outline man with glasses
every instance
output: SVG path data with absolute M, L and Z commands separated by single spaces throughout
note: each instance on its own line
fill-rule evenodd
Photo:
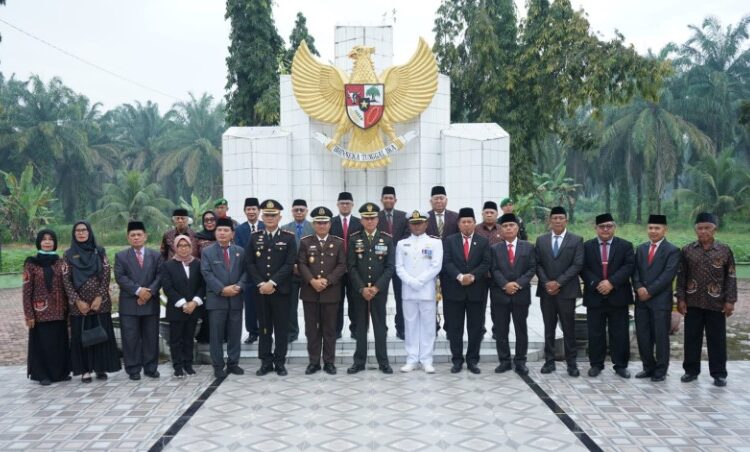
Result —
M 611 214 L 606 213 L 597 216 L 595 229 L 597 237 L 584 243 L 584 264 L 581 274 L 584 284 L 583 302 L 587 309 L 587 319 L 590 368 L 587 374 L 591 377 L 597 377 L 603 369 L 608 347 L 616 375 L 624 378 L 630 378 L 630 373 L 627 368 L 630 354 L 629 319 L 629 305 L 635 303 L 631 282 L 635 262 L 633 247 L 630 242 L 615 236 L 616 225 Z
M 353 203 L 353 198 L 350 192 L 341 192 L 338 197 L 337 206 L 339 214 L 332 219 L 330 229 L 331 234 L 343 239 L 345 256 L 348 251 L 349 237 L 356 232 L 362 230 L 360 219 L 352 215 Z M 355 338 L 356 332 L 357 320 L 355 307 L 350 303 L 353 298 L 353 288 L 350 283 L 347 275 L 345 274 L 342 280 L 341 291 L 341 301 L 338 307 L 337 318 L 337 339 L 342 338 L 344 303 L 344 297 L 346 298 L 348 307 L 347 314 L 351 324 L 349 326 L 351 338 Z
M 160 253 L 164 261 L 167 261 L 174 256 L 174 239 L 179 235 L 185 235 L 189 237 L 191 241 L 195 241 L 195 234 L 189 225 L 189 220 L 188 211 L 183 208 L 178 208 L 173 211 L 172 216 L 172 220 L 174 227 L 165 232 L 163 236 L 160 249 Z
M 282 230 L 288 231 L 294 233 L 295 237 L 295 242 L 298 250 L 301 237 L 305 237 L 314 233 L 312 225 L 306 218 L 309 210 L 305 199 L 294 199 L 292 208 L 293 221 L 282 226 Z M 299 335 L 298 314 L 298 308 L 300 296 L 300 285 L 301 281 L 297 265 L 295 262 L 292 279 L 292 286 L 290 294 L 290 320 L 288 340 L 289 343 L 296 341 Z

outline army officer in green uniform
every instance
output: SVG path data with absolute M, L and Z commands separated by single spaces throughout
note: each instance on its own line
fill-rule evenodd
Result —
M 363 230 L 353 233 L 349 240 L 347 263 L 349 281 L 353 285 L 357 319 L 357 327 L 355 334 L 357 344 L 352 366 L 346 371 L 351 375 L 364 370 L 367 357 L 367 350 L 369 318 L 371 316 L 374 332 L 376 357 L 381 371 L 387 375 L 393 372 L 388 360 L 386 344 L 386 305 L 390 281 L 395 271 L 394 244 L 392 238 L 389 234 L 377 230 L 379 208 L 376 204 L 367 202 L 359 209 Z

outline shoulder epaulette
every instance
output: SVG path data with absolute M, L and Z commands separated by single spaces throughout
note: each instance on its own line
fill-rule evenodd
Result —
M 306 238 L 314 236 L 312 235 L 314 234 L 310 234 L 305 236 L 304 236 L 299 239 L 301 240 L 306 239 Z
M 392 238 L 393 236 L 387 232 L 383 231 L 380 231 L 380 234 L 384 235 L 388 237 Z
M 362 231 L 363 230 L 358 230 L 350 234 L 350 236 L 359 235 Z
M 441 240 L 442 240 L 439 236 L 429 235 L 428 236 L 434 239 Z
M 335 235 L 329 235 L 330 238 L 332 238 L 336 239 L 340 241 L 344 241 L 342 240 L 344 239 Z
M 292 235 L 296 235 L 295 233 L 287 230 L 281 229 L 282 234 L 283 233 L 286 233 Z
M 266 230 L 261 230 L 259 229 L 252 233 L 253 235 L 255 234 L 264 233 L 265 231 Z

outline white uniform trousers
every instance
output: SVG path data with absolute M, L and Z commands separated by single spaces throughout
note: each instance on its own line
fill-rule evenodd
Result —
M 407 364 L 413 364 L 432 365 L 434 347 L 436 336 L 436 328 L 435 326 L 437 306 L 435 300 L 414 300 L 404 299 L 402 303 L 403 307 L 405 341 L 405 350 L 407 354 L 406 361 Z

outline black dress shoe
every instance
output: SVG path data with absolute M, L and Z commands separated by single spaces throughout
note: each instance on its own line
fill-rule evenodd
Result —
M 278 364 L 276 365 L 275 366 L 275 370 L 278 376 L 284 376 L 288 375 L 288 373 L 284 365 L 285 364 Z
M 151 378 L 156 379 L 160 377 L 160 374 L 157 369 L 156 371 L 150 372 L 144 372 L 144 376 L 145 375 Z
M 82 376 L 81 379 L 82 383 L 91 383 L 93 381 L 91 376 L 85 377 Z M 139 377 L 140 379 L 140 376 Z
M 175 369 L 173 375 L 176 377 L 180 378 L 185 376 L 183 369 Z
M 467 368 L 471 373 L 475 374 L 479 374 L 481 373 L 481 369 L 475 364 L 469 364 L 468 363 Z
M 226 378 L 227 374 L 226 373 L 223 369 L 219 368 L 215 368 L 214 370 L 214 374 L 215 378 Z
M 247 339 L 245 339 L 244 343 L 247 344 L 251 344 L 255 343 L 258 339 L 258 336 L 256 335 L 251 335 L 253 334 L 249 335 Z
M 515 365 L 515 372 L 519 374 L 520 375 L 528 375 L 529 371 L 526 365 L 521 363 L 519 363 Z
M 240 375 L 244 375 L 244 369 L 243 369 L 237 365 L 233 365 L 231 366 L 227 366 L 227 370 L 226 370 L 228 374 Z
M 637 379 L 640 379 L 652 377 L 653 373 L 650 371 L 643 370 L 639 372 L 635 375 L 636 380 Z
M 720 377 L 716 377 L 718 378 L 714 378 L 714 385 L 718 387 L 723 387 L 727 385 L 727 383 L 726 378 Z
M 103 373 L 96 373 L 96 379 L 99 380 L 106 380 L 108 379 L 108 375 L 107 374 L 102 372 Z
M 39 381 L 39 384 L 42 386 L 47 386 L 51 385 L 51 380 L 47 379 L 43 379 Z
M 590 377 L 596 377 L 601 374 L 602 368 L 596 366 L 589 368 L 588 375 Z
M 512 370 L 512 364 L 509 362 L 504 362 L 506 363 L 502 363 L 495 368 L 494 372 L 497 373 L 503 373 L 507 371 Z
M 690 374 L 686 373 L 680 378 L 681 382 L 686 383 L 691 382 L 697 379 L 699 375 L 695 374 Z
M 141 376 L 140 373 L 135 373 L 133 374 L 129 374 L 129 379 L 135 381 L 141 380 Z
M 184 370 L 187 375 L 195 375 L 196 373 L 196 372 L 192 366 L 193 365 L 185 365 L 185 366 Z
M 393 374 L 393 370 L 391 366 L 388 364 L 381 364 L 383 365 L 379 365 L 379 369 L 382 373 L 387 374 Z
M 361 371 L 365 371 L 365 366 L 360 364 L 354 364 L 349 368 L 347 370 L 347 374 L 355 374 Z
M 556 370 L 556 366 L 554 362 L 546 362 L 542 367 L 540 371 L 543 374 L 548 374 L 555 371 Z
M 321 368 L 319 364 L 309 364 L 306 369 L 305 371 L 305 375 L 310 375 L 315 373 L 320 370 L 321 370 Z
M 456 374 L 454 373 L 459 373 L 462 369 L 462 365 L 457 364 L 453 364 L 450 370 L 451 373 Z
M 273 371 L 274 370 L 274 366 L 270 364 L 266 364 L 268 365 L 262 365 L 256 372 L 256 376 L 263 376 Z
M 337 370 L 334 364 L 332 363 L 325 363 L 323 367 L 323 370 L 330 375 L 335 375 L 337 372 Z
M 658 382 L 665 381 L 666 377 L 666 375 L 655 375 L 651 377 L 651 381 L 654 382 Z
M 580 375 L 579 369 L 576 367 L 568 367 L 567 370 L 568 375 L 572 377 L 579 377 Z
M 625 369 L 621 368 L 619 369 L 615 369 L 615 373 L 622 378 L 627 379 L 631 378 L 631 374 L 628 369 Z

